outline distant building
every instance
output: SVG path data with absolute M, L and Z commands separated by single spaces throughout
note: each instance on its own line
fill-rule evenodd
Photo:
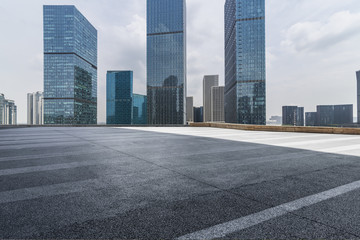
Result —
M 203 107 L 194 107 L 194 122 L 203 122 Z
M 194 109 L 193 104 L 193 97 L 187 97 L 186 100 L 186 110 L 187 122 L 194 122 L 194 112 L 193 107 Z
M 186 0 L 147 0 L 147 76 L 148 124 L 154 125 L 161 124 L 186 124 L 186 60 Z
M 306 126 L 317 126 L 317 112 L 309 112 L 305 113 L 305 122 Z
M 357 119 L 358 123 L 360 124 L 360 71 L 358 71 L 357 73 L 356 71 L 357 81 L 357 110 L 358 108 Z
M 137 125 L 143 125 L 147 124 L 147 96 L 138 94 L 133 94 L 133 109 L 132 124 Z
M 133 108 L 133 71 L 107 71 L 107 87 L 106 85 L 107 93 L 107 108 L 106 106 L 107 114 L 107 124 L 132 124 Z
M 222 86 L 215 86 L 211 87 L 211 122 L 223 122 L 225 121 L 224 110 L 224 87 Z
M 282 116 L 271 116 L 271 117 L 268 122 L 267 124 L 272 125 L 282 125 Z
M 317 106 L 317 123 L 316 121 L 317 126 L 330 126 L 346 124 L 352 124 L 353 122 L 353 105 L 349 104 L 350 105 L 321 105 Z
M 219 76 L 217 75 L 206 75 L 208 76 L 204 76 L 203 81 L 203 114 L 204 118 L 203 121 L 206 122 L 210 122 L 212 118 L 211 115 L 211 108 L 212 110 L 211 101 L 211 88 L 219 85 Z
M 44 123 L 43 112 L 44 108 L 43 105 L 43 92 L 37 92 L 35 93 L 28 93 L 27 96 L 27 124 L 30 125 L 43 125 Z
M 75 6 L 63 5 L 47 5 L 43 7 L 44 39 L 44 124 L 97 124 L 97 31 L 85 17 L 77 10 Z
M 0 125 L 16 125 L 17 123 L 17 106 L 16 106 L 14 101 L 5 99 L 5 98 L 4 94 L 0 94 Z
M 265 40 L 265 0 L 226 0 L 225 5 L 224 23 L 225 23 L 225 83 L 225 121 L 229 123 L 251 124 L 262 125 L 266 125 L 266 81 Z
M 283 125 L 298 126 L 304 126 L 304 109 L 303 107 L 291 106 L 283 106 L 282 116 L 283 118 L 282 123 Z

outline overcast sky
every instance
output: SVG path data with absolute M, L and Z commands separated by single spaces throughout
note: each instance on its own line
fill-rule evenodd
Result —
M 355 71 L 360 70 L 360 0 L 266 0 L 267 87 L 267 118 L 273 115 L 281 115 L 281 106 L 286 105 L 300 105 L 305 107 L 305 111 L 314 111 L 317 104 L 353 104 L 356 109 L 356 82 Z M 98 30 L 98 122 L 105 122 L 106 70 L 134 70 L 134 93 L 146 94 L 146 63 L 145 59 L 146 41 L 146 0 L 1 0 L 0 9 L 0 93 L 4 93 L 6 98 L 15 100 L 18 107 L 18 123 L 26 123 L 26 93 L 43 90 L 43 57 L 42 4 L 74 4 L 82 13 Z M 203 75 L 220 74 L 220 83 L 224 85 L 224 69 L 223 10 L 225 0 L 187 0 L 187 36 L 188 96 L 194 96 L 195 105 L 202 106 L 202 83 Z

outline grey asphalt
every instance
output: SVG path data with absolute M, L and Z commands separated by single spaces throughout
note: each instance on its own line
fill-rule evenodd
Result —
M 99 239 L 119 238 L 124 239 L 173 239 L 186 236 L 209 229 L 210 234 L 219 225 L 226 233 L 224 239 L 360 239 L 360 188 L 356 186 L 348 191 L 311 204 L 304 203 L 301 199 L 316 199 L 319 193 L 335 190 L 360 181 L 360 136 L 284 133 L 272 133 L 185 127 L 173 128 L 104 128 L 18 128 L 0 130 L 0 239 Z M 273 217 L 263 215 L 289 203 L 300 201 L 303 207 L 296 209 L 287 209 Z M 231 223 L 250 217 L 267 219 L 249 225 L 246 221 L 244 227 L 234 226 L 229 231 Z

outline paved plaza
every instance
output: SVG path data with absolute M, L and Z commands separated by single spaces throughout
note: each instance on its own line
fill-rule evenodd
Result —
M 299 133 L 259 132 L 210 128 L 181 127 L 173 128 L 110 128 L 105 127 L 83 128 L 33 128 L 0 129 L 0 239 L 53 239 L 105 238 L 138 239 L 211 239 L 215 238 L 236 239 L 360 239 L 360 136 Z

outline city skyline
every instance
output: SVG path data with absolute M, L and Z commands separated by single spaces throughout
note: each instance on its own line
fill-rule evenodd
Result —
M 351 50 L 360 38 L 356 31 L 360 14 L 356 10 L 356 1 L 329 1 L 325 8 L 320 1 L 286 2 L 274 1 L 266 4 L 267 28 L 268 112 L 267 118 L 273 115 L 280 115 L 282 105 L 302 105 L 309 111 L 315 111 L 315 104 L 329 104 L 356 103 L 356 79 L 353 72 L 359 69 L 359 63 Z M 17 66 L 25 73 L 17 73 L 13 66 L 15 59 L 7 49 L 12 43 L 11 39 L 5 39 L 1 50 L 5 53 L 0 58 L 5 68 L 0 74 L 4 82 L 2 92 L 11 99 L 15 100 L 18 106 L 18 123 L 26 123 L 26 93 L 31 92 L 42 91 L 42 41 L 38 39 L 42 34 L 42 4 L 74 4 L 98 29 L 103 38 L 99 52 L 101 56 L 99 60 L 99 90 L 98 94 L 99 122 L 103 122 L 105 117 L 105 69 L 133 69 L 137 74 L 133 80 L 138 84 L 133 88 L 136 92 L 145 93 L 145 69 L 144 65 L 145 53 L 145 7 L 143 1 L 132 1 L 130 5 L 125 1 L 112 2 L 114 6 L 123 5 L 128 13 L 111 11 L 109 6 L 98 12 L 101 3 L 90 1 L 33 1 L 28 6 L 26 1 L 22 1 L 25 11 L 21 10 L 12 16 L 18 2 L 5 0 L 0 9 L 0 17 L 3 23 L 8 22 L 3 19 L 13 19 L 9 27 L 4 24 L 4 33 L 10 35 L 12 30 L 21 27 L 23 38 L 15 41 L 22 48 L 15 53 Z M 221 35 L 223 26 L 223 9 L 224 1 L 207 1 L 195 0 L 187 2 L 188 20 L 188 96 L 194 95 L 194 105 L 199 106 L 202 101 L 202 75 L 220 74 L 220 84 L 224 82 L 223 71 L 223 40 Z M 211 30 L 205 31 L 202 27 L 209 22 L 214 25 Z M 317 9 L 315 14 L 308 14 L 308 9 Z M 115 55 L 123 55 L 124 59 L 117 57 L 111 58 Z M 101 13 L 109 11 L 106 17 Z M 297 42 L 297 36 L 303 36 Z M 339 27 L 336 22 L 342 22 Z M 314 32 L 320 33 L 315 37 Z M 292 8 L 301 10 L 296 12 Z M 121 34 L 127 37 L 122 39 Z M 125 59 L 131 55 L 131 59 Z M 203 41 L 210 38 L 208 42 Z M 108 49 L 103 47 L 109 45 Z M 21 85 L 22 89 L 17 88 Z

